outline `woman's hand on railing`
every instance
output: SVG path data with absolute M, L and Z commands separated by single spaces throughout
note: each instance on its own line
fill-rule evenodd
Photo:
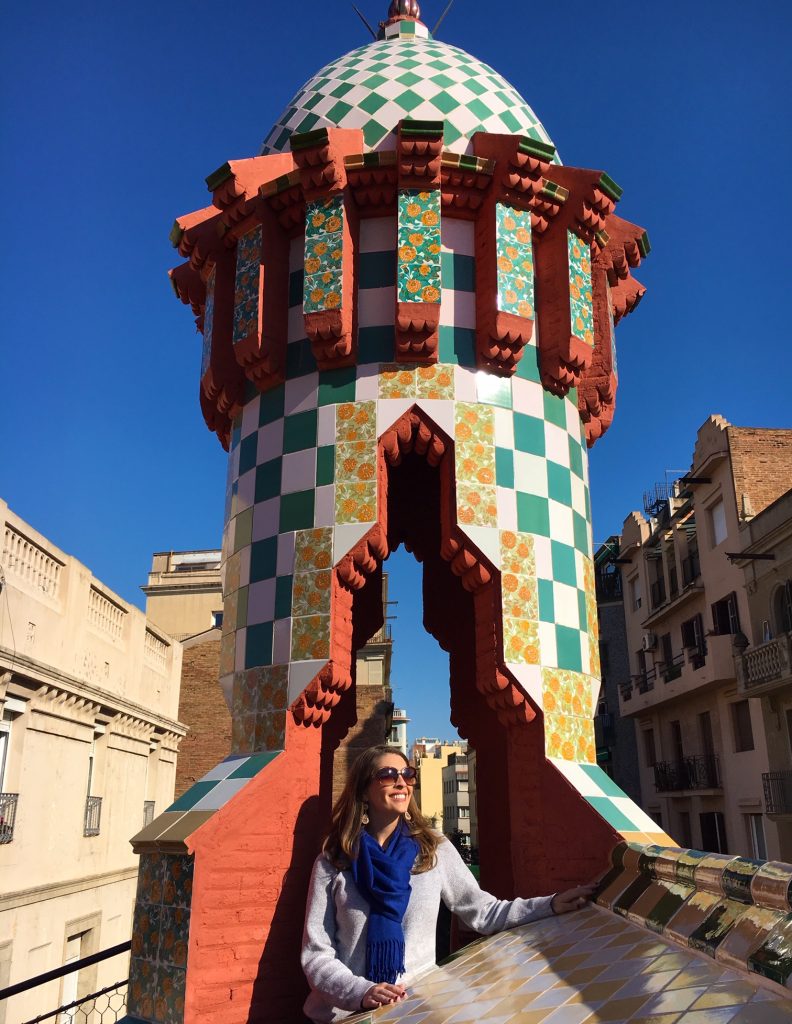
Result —
M 374 1009 L 380 1006 L 396 1002 L 406 997 L 406 990 L 403 986 L 381 983 L 372 986 L 365 995 L 361 1003 L 362 1009 Z
M 582 909 L 592 897 L 597 887 L 593 884 L 589 884 L 573 888 L 557 894 L 552 898 L 551 907 L 555 914 L 563 914 L 575 910 Z

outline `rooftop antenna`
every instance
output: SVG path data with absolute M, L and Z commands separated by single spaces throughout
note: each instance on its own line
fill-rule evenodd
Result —
M 431 35 L 434 37 L 440 25 L 443 21 L 450 10 L 455 0 L 449 0 L 449 1 L 443 12 L 431 31 Z
M 375 40 L 378 38 L 376 34 L 369 23 L 365 17 L 357 7 L 353 3 L 352 5 L 353 9 L 370 33 Z

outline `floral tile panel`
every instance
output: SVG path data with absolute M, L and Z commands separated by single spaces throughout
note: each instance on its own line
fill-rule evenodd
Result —
M 233 343 L 237 344 L 259 330 L 262 230 L 261 225 L 258 225 L 239 239 L 237 247 L 235 279 Z
M 204 312 L 203 337 L 201 365 L 201 377 L 202 379 L 209 367 L 212 345 L 212 339 L 216 270 L 213 265 L 206 282 L 206 296 Z
M 343 307 L 343 229 L 344 219 L 343 196 L 339 195 L 306 203 L 306 225 L 304 258 L 303 311 L 305 314 Z
M 436 304 L 441 300 L 441 198 L 439 188 L 427 191 L 401 190 L 398 199 L 398 250 L 397 293 L 399 302 L 410 303 L 418 302 Z
M 594 343 L 590 247 L 572 232 L 567 231 L 570 299 L 571 330 L 574 335 L 592 347 Z
M 496 203 L 496 243 L 498 310 L 529 319 L 534 318 L 534 275 L 530 212 L 517 210 L 503 203 Z

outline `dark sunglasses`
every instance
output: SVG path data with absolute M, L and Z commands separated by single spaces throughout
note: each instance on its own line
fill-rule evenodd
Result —
M 413 767 L 408 765 L 401 769 L 397 769 L 394 767 L 384 767 L 377 769 L 374 773 L 373 778 L 383 785 L 394 784 L 400 775 L 406 785 L 411 786 L 415 785 L 417 778 L 417 770 Z

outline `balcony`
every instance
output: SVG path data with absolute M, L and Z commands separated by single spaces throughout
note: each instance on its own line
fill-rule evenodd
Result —
M 786 633 L 781 636 L 764 643 L 744 652 L 736 658 L 740 692 L 748 696 L 761 696 L 786 686 L 792 685 L 792 633 Z
M 662 662 L 658 667 L 664 683 L 670 683 L 681 676 L 685 663 L 685 655 L 684 651 L 680 651 L 669 660 Z
M 95 796 L 88 796 L 86 800 L 84 820 L 84 836 L 95 836 L 100 834 L 100 826 L 102 802 L 102 798 Z
M 697 552 L 692 552 L 686 557 L 682 559 L 682 571 L 683 587 L 691 586 L 700 575 L 700 570 L 699 557 Z
M 653 610 L 657 608 L 666 601 L 666 591 L 664 579 L 661 577 L 654 581 L 650 587 L 651 604 Z
M 721 788 L 718 756 L 713 754 L 687 756 L 676 762 L 669 761 L 659 762 L 654 765 L 655 787 L 657 792 L 674 792 L 717 789 Z
M 14 837 L 14 828 L 18 798 L 18 794 L 6 793 L 0 793 L 0 844 L 6 844 L 12 842 Z
M 733 638 L 730 634 L 708 636 L 705 645 L 686 648 L 673 656 L 670 662 L 656 661 L 654 666 L 646 671 L 632 676 L 629 683 L 620 684 L 621 696 L 621 714 L 633 716 L 668 701 L 676 700 L 695 691 L 703 691 L 736 680 Z
M 782 770 L 762 774 L 765 802 L 765 807 L 767 815 L 787 815 L 792 816 L 792 770 Z

